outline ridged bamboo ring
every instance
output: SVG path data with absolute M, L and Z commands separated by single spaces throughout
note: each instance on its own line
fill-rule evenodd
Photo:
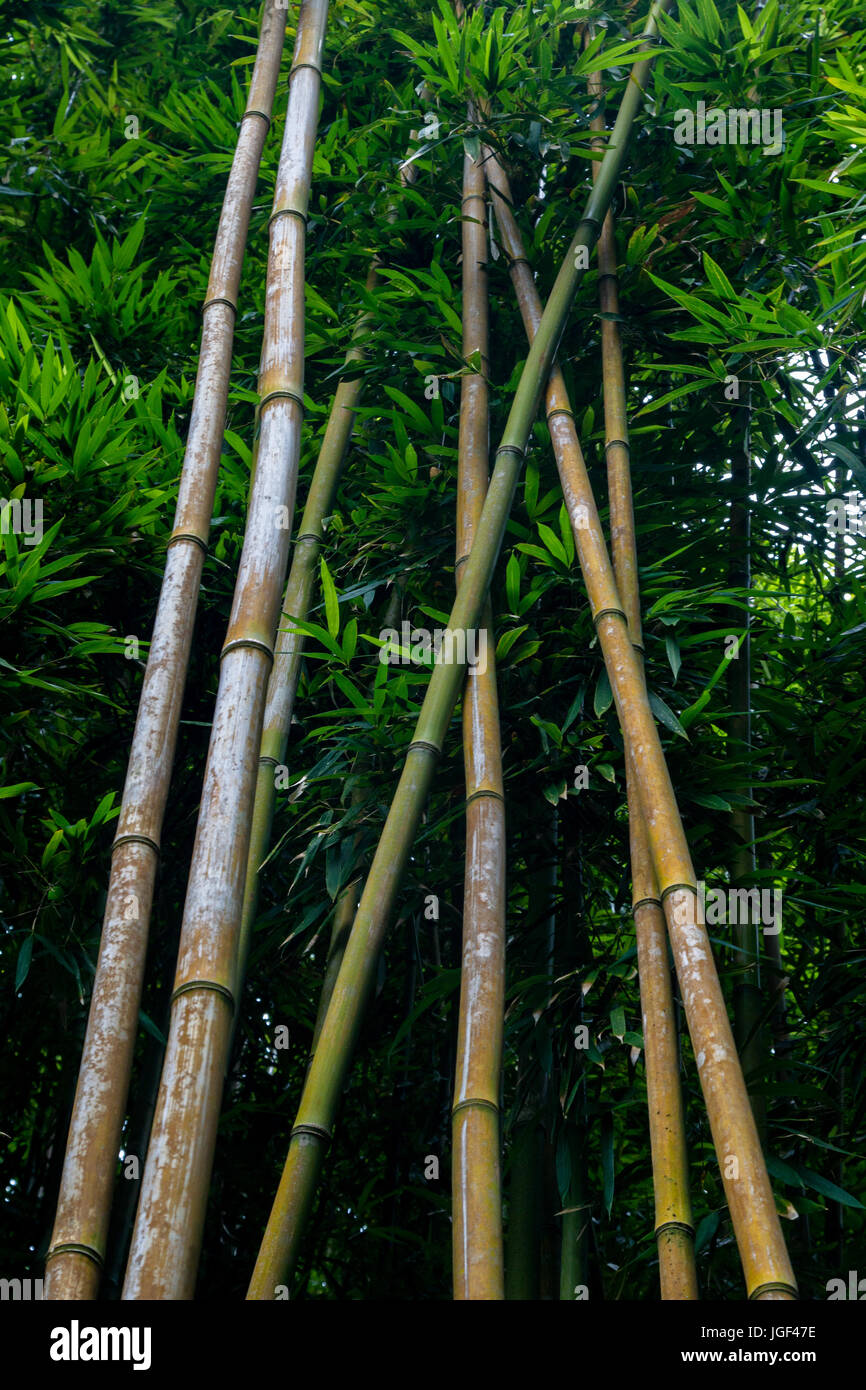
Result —
M 206 541 L 199 536 L 193 533 L 181 532 L 171 534 L 166 546 L 167 550 L 173 544 L 179 541 L 189 541 L 199 546 L 206 555 L 208 552 L 208 546 Z
M 104 1259 L 94 1248 L 80 1243 L 66 1242 L 54 1246 L 45 1257 L 46 1264 L 57 1255 L 66 1253 L 82 1255 L 95 1263 L 100 1269 L 104 1268 Z
M 201 309 L 202 315 L 209 308 L 216 304 L 222 304 L 231 308 L 236 316 L 237 312 L 237 305 L 231 300 L 223 296 L 214 296 L 203 303 Z
M 492 1102 L 486 1099 L 476 1098 L 469 1098 L 456 1103 L 452 1108 L 451 1113 L 452 1117 L 458 1113 L 462 1109 L 470 1107 L 484 1108 L 492 1111 L 495 1115 L 499 1116 L 500 1111 L 498 1106 Z
M 250 116 L 258 116 L 265 120 L 269 129 L 271 121 L 270 116 L 266 113 L 255 108 L 248 108 L 243 114 L 241 118 L 241 122 Z
M 305 407 L 302 397 L 294 391 L 287 389 L 277 389 L 270 392 L 261 398 L 256 408 L 256 416 L 260 417 L 265 406 L 275 399 L 289 399 L 298 405 L 303 415 L 305 415 Z
M 224 985 L 215 981 L 197 979 L 182 984 L 173 991 L 170 1000 L 171 1004 L 183 994 L 197 990 L 205 990 L 218 993 L 228 1001 L 234 1013 L 235 999 L 233 993 Z
M 771 1291 L 779 1291 L 787 1293 L 793 1298 L 799 1301 L 799 1290 L 794 1286 L 785 1282 L 779 1281 L 765 1283 L 760 1285 L 749 1294 L 749 1301 L 753 1301 L 763 1293 Z
M 333 1136 L 331 1131 L 325 1127 L 313 1124 L 303 1123 L 294 1126 L 290 1133 L 290 1140 L 294 1138 L 296 1135 L 309 1134 L 330 1142 Z
M 272 664 L 274 659 L 274 654 L 272 649 L 266 642 L 253 638 L 241 638 L 233 640 L 225 645 L 222 649 L 220 655 L 220 662 L 230 652 L 239 648 L 249 648 L 261 651 L 269 657 Z
M 112 843 L 110 852 L 113 854 L 115 850 L 120 846 L 127 843 L 141 843 L 152 849 L 158 857 L 160 854 L 160 847 L 158 843 L 151 838 L 145 835 L 137 833 L 128 833 L 116 837 Z

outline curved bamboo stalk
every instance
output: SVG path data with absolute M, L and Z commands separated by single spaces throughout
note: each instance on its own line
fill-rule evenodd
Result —
M 644 1033 L 647 1089 L 661 1295 L 663 1300 L 692 1300 L 698 1298 L 683 1100 L 679 1072 L 679 1052 L 664 919 L 633 763 L 629 754 L 626 768 L 633 903 Z M 619 304 L 615 238 L 612 212 L 607 212 L 597 246 L 601 324 L 606 453 L 613 569 L 633 648 L 642 662 L 643 653 L 637 554 L 630 471 L 628 423 L 622 349 L 618 324 Z M 602 135 L 593 139 L 593 148 L 605 146 L 601 73 L 591 74 L 588 85 L 600 106 L 590 126 Z
M 269 125 L 283 48 L 287 12 L 273 0 L 265 0 L 255 66 L 219 221 L 205 302 L 199 363 L 177 506 L 142 689 L 115 838 L 99 954 L 55 1220 L 47 1259 L 45 1298 L 55 1300 L 95 1299 L 104 1260 L 116 1166 L 134 1052 L 157 864 L 223 438 L 239 280 L 262 151 Z
M 496 1300 L 504 1297 L 499 1097 L 504 1017 L 505 913 L 506 892 L 505 810 L 491 606 L 488 598 L 483 609 L 481 642 L 486 661 L 468 672 L 463 703 L 463 740 L 467 806 L 462 963 L 455 1087 L 452 1113 L 453 1257 L 454 1298 L 460 1300 Z M 482 163 L 464 155 L 462 214 L 463 359 L 479 354 L 479 371 L 462 377 L 458 446 L 457 584 L 471 548 L 488 481 L 489 425 L 488 394 L 488 307 L 486 245 L 486 181 Z
M 561 371 L 553 369 L 547 391 L 547 421 L 589 600 L 635 779 L 675 961 L 704 1096 L 750 1299 L 787 1300 L 798 1296 L 705 927 L 698 910 L 696 879 L 657 729 L 648 701 L 641 664 L 633 647 L 606 546 Z M 488 180 L 497 195 L 494 204 L 527 332 L 534 348 L 550 307 L 543 312 L 513 215 L 504 177 L 492 151 L 486 150 Z M 604 186 L 605 165 L 617 141 L 618 117 L 594 186 L 594 195 Z
M 123 1294 L 124 1299 L 181 1299 L 193 1296 L 235 1000 L 238 939 L 267 678 L 271 669 L 295 494 L 303 410 L 305 229 L 321 78 L 320 68 L 328 0 L 304 0 L 299 14 L 284 136 L 271 221 L 264 336 L 259 383 L 259 437 L 255 476 L 226 642 L 222 650 L 219 685 L 183 919 L 167 1051 Z
M 285 1165 L 248 1292 L 250 1299 L 271 1299 L 293 1266 L 341 1092 L 391 912 L 463 679 L 464 663 L 457 659 L 434 667 L 399 782 L 361 899 L 316 1052 L 307 1075 Z M 530 431 L 574 295 L 611 198 L 651 64 L 648 57 L 634 64 L 601 170 L 534 337 L 511 408 L 502 441 L 448 625 L 451 632 L 464 635 L 482 620 L 483 605 L 496 563 Z M 657 16 L 672 0 L 655 0 L 644 36 L 652 39 L 657 31 Z

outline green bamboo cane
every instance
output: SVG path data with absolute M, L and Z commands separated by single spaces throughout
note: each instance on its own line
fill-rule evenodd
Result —
M 679 1071 L 679 1051 L 664 918 L 632 761 L 628 756 L 626 770 L 634 915 L 644 1033 L 647 1092 L 655 1203 L 655 1229 L 659 1258 L 662 1300 L 690 1300 L 698 1298 L 683 1102 Z M 618 319 L 620 313 L 613 215 L 608 210 L 597 247 L 607 468 L 613 569 L 633 646 L 641 662 L 643 655 L 637 552 L 631 484 L 625 379 Z M 591 74 L 588 87 L 600 107 L 591 122 L 594 148 L 604 148 L 601 73 Z
M 338 901 L 333 920 L 323 983 L 311 1043 L 311 1052 L 315 1051 L 338 973 L 360 896 L 362 881 L 358 878 L 343 890 Z M 402 581 L 399 577 L 394 584 L 383 620 L 384 629 L 396 628 L 399 622 L 402 597 Z M 357 805 L 363 801 L 363 794 L 356 785 L 352 793 L 352 804 Z M 365 760 L 359 755 L 355 765 L 356 773 Z
M 480 640 L 484 660 L 468 672 L 463 704 L 463 738 L 466 793 L 466 839 L 462 962 L 455 1086 L 452 1112 L 453 1274 L 455 1300 L 498 1300 L 504 1296 L 499 1100 L 504 1017 L 505 915 L 506 888 L 505 809 L 491 607 L 488 599 L 484 607 Z M 458 443 L 457 583 L 470 551 L 487 484 L 489 447 L 486 181 L 481 161 L 464 156 L 462 212 L 462 351 L 465 362 L 478 353 L 479 371 L 462 377 Z
M 260 160 L 269 125 L 284 40 L 286 13 L 274 0 L 266 0 L 254 69 L 219 222 L 205 302 L 199 364 L 176 511 L 140 699 L 115 838 L 99 954 L 55 1220 L 47 1260 L 45 1298 L 53 1300 L 93 1299 L 97 1293 L 104 1259 L 117 1160 L 135 1044 L 157 864 L 223 439 L 239 281 Z
M 294 1265 L 301 1233 L 311 1206 L 325 1145 L 329 1142 L 338 1101 L 389 919 L 463 679 L 464 663 L 456 659 L 435 666 L 398 785 L 362 896 L 320 1039 L 306 1079 L 281 1180 L 248 1291 L 248 1299 L 272 1299 Z M 642 98 L 652 58 L 642 59 L 634 65 L 600 172 L 534 338 L 514 398 L 470 554 L 466 562 L 448 626 L 452 634 L 465 636 L 479 622 L 499 551 L 532 424 L 570 306 L 598 234 L 624 160 L 627 141 Z M 672 0 L 655 0 L 644 37 L 655 37 L 658 16 Z
M 240 919 L 267 679 L 272 663 L 295 495 L 303 409 L 305 228 L 319 101 L 327 0 L 303 0 L 298 19 L 285 130 L 271 220 L 264 337 L 259 380 L 259 435 L 255 477 L 226 643 L 222 648 L 220 678 L 182 925 L 167 1051 L 123 1293 L 125 1299 L 182 1299 L 192 1297 L 205 1215 L 227 1055 L 231 1037 Z
M 604 539 L 561 371 L 555 368 L 547 389 L 547 419 L 576 547 L 623 734 L 627 760 L 632 766 L 673 952 L 707 1110 L 750 1299 L 774 1300 L 797 1298 L 797 1291 L 704 923 L 698 909 L 696 879 L 637 653 L 634 649 Z M 542 332 L 544 321 L 539 298 L 510 207 L 511 199 L 503 173 L 492 151 L 486 150 L 487 179 L 498 195 L 493 199 L 528 335 Z M 602 185 L 608 146 L 594 189 Z

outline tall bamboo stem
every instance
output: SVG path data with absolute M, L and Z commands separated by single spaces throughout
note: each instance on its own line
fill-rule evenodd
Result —
M 488 598 L 483 609 L 481 642 L 486 661 L 468 672 L 463 704 L 463 740 L 466 793 L 466 838 L 462 962 L 455 1086 L 452 1114 L 453 1268 L 455 1300 L 496 1300 L 504 1297 L 499 1101 L 504 1017 L 505 904 L 506 900 L 505 810 L 491 606 Z M 470 552 L 487 485 L 489 443 L 486 182 L 482 163 L 467 154 L 464 158 L 462 212 L 462 296 L 464 361 L 478 353 L 479 370 L 462 378 L 458 444 L 457 582 Z
M 304 315 L 304 264 L 306 217 L 318 110 L 327 0 L 303 0 L 299 15 L 284 136 L 271 221 L 264 335 L 259 384 L 259 436 L 255 476 L 226 642 L 222 650 L 220 678 L 183 919 L 167 1051 L 123 1294 L 125 1299 L 183 1299 L 193 1296 L 234 1009 L 240 922 L 263 713 L 287 560 L 303 415 Z
M 797 1292 L 704 923 L 699 919 L 696 879 L 654 718 L 648 701 L 642 667 L 632 645 L 560 369 L 551 371 L 547 392 L 547 419 L 576 547 L 623 734 L 627 757 L 633 768 L 661 902 L 663 906 L 707 1110 L 750 1298 L 783 1300 L 797 1297 Z M 551 304 L 542 315 L 540 301 L 510 208 L 510 199 L 494 154 L 487 150 L 487 178 L 499 194 L 494 202 L 531 346 L 529 361 Z M 594 195 L 604 186 L 605 165 L 617 141 L 618 117 L 594 186 Z M 514 238 L 510 242 L 505 228 L 510 226 Z
M 318 1046 L 307 1075 L 283 1173 L 251 1281 L 248 1299 L 271 1299 L 294 1262 L 341 1091 L 391 913 L 463 679 L 464 663 L 458 660 L 435 665 L 388 817 L 366 882 Z M 648 57 L 634 64 L 602 167 L 530 347 L 512 405 L 484 503 L 448 625 L 452 633 L 464 634 L 482 620 L 483 605 L 492 577 L 535 414 L 573 298 L 610 201 L 651 64 Z M 645 33 L 650 40 L 656 33 L 657 15 L 668 7 L 672 0 L 655 0 Z M 657 734 L 650 714 L 649 723 L 657 740 Z
M 761 927 L 750 920 L 733 925 L 738 975 L 734 989 L 734 1031 L 745 1075 L 753 1083 L 760 1078 L 767 1057 L 760 970 Z M 732 493 L 729 527 L 729 586 L 748 591 L 751 585 L 751 511 L 750 506 L 751 450 L 750 437 L 751 387 L 746 401 L 736 410 L 743 423 L 741 444 L 734 442 L 731 466 Z M 747 597 L 745 611 L 732 607 L 729 620 L 736 629 L 746 628 L 735 657 L 728 662 L 727 684 L 731 713 L 728 738 L 751 760 L 751 659 L 750 610 Z M 734 806 L 729 820 L 733 834 L 732 879 L 737 886 L 751 887 L 755 876 L 755 818 L 749 806 Z M 765 1099 L 759 1094 L 750 1097 L 759 1131 L 765 1137 Z M 744 788 L 751 796 L 751 785 Z
M 626 766 L 633 904 L 642 1009 L 655 1209 L 655 1229 L 659 1258 L 662 1300 L 690 1300 L 698 1297 L 683 1104 L 679 1072 L 679 1050 L 664 917 L 632 760 L 629 754 Z M 608 210 L 597 245 L 607 472 L 613 569 L 631 640 L 641 663 L 643 655 L 637 552 L 630 469 L 628 422 L 623 357 L 618 321 L 620 311 L 613 215 Z M 588 86 L 600 105 L 590 125 L 600 135 L 593 139 L 593 148 L 605 146 L 601 73 L 591 74 Z M 593 179 L 599 166 L 593 161 Z
M 45 1299 L 66 1300 L 95 1298 L 104 1261 L 116 1165 L 134 1051 L 156 872 L 201 578 L 213 506 L 227 404 L 238 287 L 261 154 L 269 126 L 284 40 L 286 13 L 274 0 L 266 0 L 254 70 L 219 221 L 205 302 L 199 364 L 175 517 L 145 673 L 115 838 L 99 955 L 45 1279 Z

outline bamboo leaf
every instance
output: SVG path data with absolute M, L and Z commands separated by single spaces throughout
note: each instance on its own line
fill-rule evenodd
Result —
M 324 557 L 320 557 L 320 571 L 325 607 L 328 632 L 331 638 L 335 639 L 338 635 L 340 622 L 339 615 L 339 605 L 336 590 Z
M 665 641 L 666 651 L 668 659 L 673 675 L 674 681 L 676 681 L 681 665 L 681 656 L 678 641 L 674 634 L 669 632 L 666 636 Z
M 597 680 L 594 696 L 593 706 L 596 717 L 602 717 L 610 707 L 613 701 L 613 696 L 606 668 L 603 668 Z
M 603 1186 L 603 1200 L 606 1213 L 610 1217 L 613 1202 L 615 1178 L 613 1117 L 607 1112 L 602 1117 L 600 1129 L 601 1133 L 601 1147 Z
M 658 719 L 671 731 L 688 740 L 689 736 L 679 719 L 660 697 L 651 692 L 649 696 L 651 708 Z
M 32 959 L 34 935 L 31 931 L 25 938 L 19 952 L 16 964 L 16 972 L 14 989 L 16 993 L 23 985 L 28 975 Z

